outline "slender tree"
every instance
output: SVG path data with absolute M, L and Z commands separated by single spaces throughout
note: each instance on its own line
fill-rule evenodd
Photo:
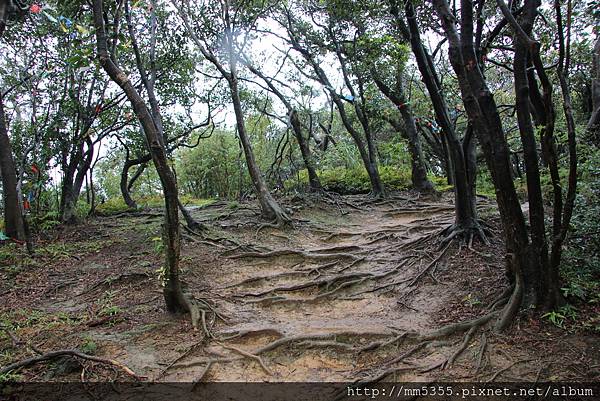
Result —
M 152 115 L 152 109 L 148 107 L 146 103 L 127 75 L 118 66 L 113 54 L 109 49 L 105 25 L 105 12 L 102 0 L 93 0 L 93 15 L 96 34 L 98 59 L 102 67 L 113 81 L 119 85 L 129 100 L 143 130 L 152 159 L 162 185 L 165 200 L 164 233 L 163 241 L 165 246 L 165 282 L 163 294 L 168 310 L 173 313 L 184 312 L 190 312 L 192 316 L 192 321 L 195 327 L 198 321 L 198 310 L 184 294 L 179 277 L 179 269 L 181 238 L 179 223 L 178 207 L 179 203 L 176 179 L 169 165 L 163 135 Z M 120 5 L 117 5 L 116 16 L 121 12 Z
M 487 243 L 485 231 L 478 219 L 476 205 L 476 166 L 474 160 L 475 143 L 473 139 L 473 129 L 467 130 L 462 140 L 458 136 L 452 121 L 442 85 L 431 57 L 428 53 L 422 41 L 415 9 L 411 1 L 406 2 L 404 7 L 406 22 L 402 18 L 398 4 L 396 0 L 392 0 L 390 4 L 390 10 L 399 31 L 410 43 L 419 70 L 430 97 L 437 121 L 442 132 L 444 143 L 448 150 L 448 159 L 454 187 L 455 203 L 455 223 L 447 230 L 448 234 L 444 241 L 445 242 L 457 237 L 470 243 L 475 235 Z
M 250 71 L 262 80 L 266 84 L 268 88 L 284 105 L 288 113 L 288 120 L 299 146 L 303 161 L 308 173 L 309 182 L 309 186 L 312 191 L 320 191 L 322 188 L 311 153 L 309 145 L 309 139 L 304 132 L 298 110 L 292 103 L 276 85 L 273 79 L 268 77 L 250 62 L 247 58 L 243 58 L 244 63 Z
M 235 114 L 237 131 L 257 198 L 264 218 L 275 221 L 279 224 L 285 224 L 291 221 L 287 214 L 271 194 L 257 162 L 246 126 L 240 92 L 239 65 L 238 52 L 245 50 L 238 45 L 239 29 L 243 26 L 247 29 L 253 25 L 261 12 L 251 7 L 244 9 L 244 4 L 225 0 L 220 1 L 219 11 L 210 22 L 204 17 L 199 20 L 211 26 L 193 27 L 190 18 L 191 14 L 189 1 L 182 0 L 180 4 L 173 3 L 178 10 L 188 34 L 205 59 L 209 61 L 226 81 L 228 86 Z M 261 2 L 253 5 L 260 10 L 269 5 Z M 213 35 L 206 36 L 205 32 L 212 32 Z M 206 10 L 204 3 L 199 9 Z
M 558 265 L 549 264 L 547 239 L 541 231 L 543 216 L 543 201 L 539 196 L 540 186 L 537 157 L 527 161 L 527 179 L 530 207 L 531 232 L 528 232 L 511 175 L 510 154 L 498 108 L 477 60 L 474 42 L 474 10 L 472 0 L 462 0 L 460 7 L 460 34 L 456 26 L 456 18 L 445 0 L 434 0 L 434 6 L 449 46 L 449 58 L 458 79 L 462 98 L 470 120 L 480 140 L 496 190 L 498 206 L 502 219 L 508 258 L 507 266 L 513 285 L 512 296 L 507 304 L 497 325 L 498 330 L 506 327 L 522 306 L 546 310 L 556 308 L 562 301 L 558 279 Z M 525 107 L 523 98 L 527 95 L 530 82 L 526 74 L 526 59 L 531 58 L 540 80 L 544 81 L 545 73 L 540 56 L 540 44 L 532 39 L 527 32 L 540 4 L 537 0 L 526 0 L 521 25 L 517 21 L 503 0 L 497 0 L 505 18 L 515 32 L 515 47 L 522 47 L 515 56 L 515 92 L 521 107 Z M 529 153 L 527 157 L 532 158 L 535 145 L 529 120 L 528 108 L 520 111 L 519 122 L 522 143 Z M 569 225 L 571 202 L 561 215 L 560 230 L 566 230 Z M 569 143 L 574 142 L 574 131 L 569 136 Z M 574 186 L 569 187 L 567 199 L 571 196 Z M 571 160 L 576 160 L 576 154 L 570 154 Z
M 4 223 L 7 236 L 22 241 L 26 239 L 25 230 L 25 226 L 21 202 L 17 188 L 17 177 L 8 130 L 4 108 L 4 96 L 0 92 L 0 172 L 2 179 L 4 210 Z
M 385 189 L 378 170 L 377 151 L 374 137 L 368 115 L 364 110 L 365 100 L 363 86 L 364 82 L 360 82 L 360 77 L 356 75 L 352 76 L 359 81 L 357 87 L 353 83 L 348 60 L 344 54 L 340 43 L 334 31 L 334 21 L 329 20 L 327 26 L 320 26 L 323 30 L 330 43 L 328 44 L 321 40 L 309 25 L 298 19 L 291 8 L 284 6 L 282 10 L 282 15 L 278 20 L 287 33 L 286 41 L 304 60 L 308 66 L 314 73 L 311 78 L 317 81 L 327 89 L 331 98 L 337 109 L 343 124 L 355 143 L 369 177 L 372 195 L 376 197 L 385 195 Z M 339 63 L 344 83 L 344 87 L 350 95 L 342 95 L 335 90 L 329 77 L 323 68 L 321 62 L 318 58 L 318 52 L 329 49 L 330 45 Z M 351 102 L 351 108 L 355 114 L 360 128 L 356 128 L 346 104 L 347 102 Z

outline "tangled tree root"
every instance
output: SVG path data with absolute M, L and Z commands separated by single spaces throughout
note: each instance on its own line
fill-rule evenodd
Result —
M 421 334 L 412 333 L 405 337 L 415 340 L 420 342 L 399 356 L 394 358 L 386 363 L 383 371 L 359 381 L 358 384 L 365 384 L 378 382 L 392 374 L 402 371 L 418 371 L 422 373 L 439 368 L 445 368 L 453 364 L 456 359 L 461 355 L 468 346 L 476 330 L 487 324 L 498 316 L 499 311 L 494 311 L 474 320 L 448 325 L 429 333 Z M 412 362 L 407 362 L 406 359 L 427 347 L 435 344 L 434 341 L 452 336 L 452 335 L 467 331 L 460 346 L 455 350 L 451 356 L 442 362 L 426 367 L 414 366 Z M 410 366 L 392 366 L 399 363 L 410 364 Z
M 296 343 L 303 346 L 314 347 L 327 347 L 334 346 L 355 352 L 359 352 L 362 348 L 350 347 L 345 343 L 335 341 L 339 337 L 354 337 L 358 336 L 385 337 L 390 335 L 390 332 L 383 333 L 371 332 L 373 333 L 365 332 L 342 331 L 333 333 L 300 335 L 290 336 L 284 336 L 252 351 L 248 351 L 242 350 L 237 347 L 226 346 L 220 343 L 224 348 L 230 349 L 241 355 L 233 357 L 205 359 L 186 363 L 175 364 L 170 367 L 173 369 L 179 369 L 205 365 L 205 369 L 201 373 L 196 381 L 199 382 L 204 378 L 212 366 L 217 363 L 228 363 L 245 359 L 250 358 L 260 363 L 266 374 L 271 374 L 270 370 L 264 364 L 260 355 L 274 350 L 278 348 Z M 256 333 L 251 331 L 243 333 L 243 336 Z M 235 337 L 242 336 L 241 334 Z
M 268 258 L 284 256 L 299 256 L 306 259 L 320 259 L 324 260 L 329 259 L 336 259 L 347 258 L 355 260 L 359 258 L 357 255 L 345 252 L 336 252 L 340 249 L 330 248 L 332 249 L 324 249 L 307 251 L 290 249 L 283 249 L 264 252 L 247 252 L 231 255 L 228 257 L 232 259 L 251 258 Z M 358 247 L 345 247 L 345 249 L 358 249 Z
M 461 246 L 466 245 L 469 249 L 473 250 L 473 244 L 474 240 L 478 239 L 487 246 L 490 244 L 488 237 L 492 236 L 492 233 L 483 222 L 479 221 L 468 227 L 461 227 L 455 224 L 450 225 L 440 233 L 444 236 L 439 246 L 442 247 L 454 240 L 458 240 Z
M 195 331 L 198 330 L 200 323 L 202 328 L 205 338 L 213 338 L 212 329 L 219 319 L 226 323 L 227 321 L 225 317 L 217 311 L 216 306 L 211 304 L 208 300 L 202 299 L 196 299 L 192 300 L 186 296 L 184 297 L 187 309 L 190 314 L 192 326 Z M 207 318 L 210 314 L 210 319 Z
M 126 273 L 122 273 L 115 277 L 111 276 L 97 282 L 74 296 L 79 297 L 91 292 L 101 287 L 109 287 L 121 281 L 136 279 L 142 279 L 140 280 L 152 278 L 147 272 L 128 272 Z
M 111 365 L 118 368 L 130 376 L 138 380 L 142 380 L 144 377 L 137 375 L 135 372 L 125 365 L 115 360 L 97 357 L 98 356 L 89 355 L 73 349 L 66 349 L 62 350 L 52 351 L 40 355 L 19 361 L 8 365 L 0 369 L 0 376 L 15 370 L 60 357 L 64 356 L 68 356 L 91 361 L 99 363 Z
M 247 303 L 313 302 L 325 299 L 354 299 L 361 294 L 396 290 L 401 293 L 399 303 L 415 291 L 428 275 L 436 282 L 435 271 L 441 267 L 451 248 L 460 252 L 465 243 L 471 250 L 474 239 L 486 243 L 490 232 L 482 222 L 474 229 L 465 230 L 452 226 L 445 228 L 450 221 L 453 208 L 448 205 L 432 203 L 415 208 L 397 207 L 384 211 L 390 215 L 416 215 L 412 217 L 395 220 L 393 225 L 370 224 L 365 226 L 369 231 L 358 231 L 350 221 L 342 231 L 307 225 L 307 229 L 315 233 L 326 245 L 310 249 L 294 248 L 272 249 L 261 246 L 239 245 L 222 253 L 226 258 L 241 260 L 248 266 L 270 263 L 276 265 L 276 271 L 267 276 L 262 270 L 259 276 L 246 278 L 223 289 L 250 286 L 241 291 L 232 291 L 227 295 Z M 435 369 L 447 369 L 457 362 L 479 337 L 478 332 L 483 331 L 478 352 L 476 356 L 478 369 L 483 366 L 487 347 L 485 332 L 493 320 L 504 315 L 499 309 L 510 303 L 507 293 L 494 300 L 483 316 L 474 320 L 447 325 L 437 330 L 423 333 L 407 332 L 388 332 L 366 345 L 338 338 L 349 333 L 288 335 L 273 329 L 265 329 L 264 333 L 274 336 L 266 345 L 252 349 L 222 342 L 258 333 L 252 330 L 224 338 L 206 335 L 231 353 L 205 356 L 200 360 L 184 363 L 181 358 L 171 367 L 175 369 L 203 366 L 198 381 L 202 381 L 214 365 L 247 359 L 258 364 L 268 376 L 274 368 L 263 355 L 280 347 L 293 345 L 304 348 L 332 348 L 358 356 L 363 353 L 388 347 L 403 345 L 403 352 L 366 374 L 376 373 L 366 378 L 361 382 L 378 381 L 394 373 L 411 370 L 423 372 Z M 428 355 L 428 348 L 450 347 L 451 352 L 441 362 L 437 359 L 433 366 L 419 366 L 414 358 Z M 460 239 L 460 246 L 452 247 Z M 262 225 L 257 232 L 264 228 L 270 225 Z M 213 328 L 208 323 L 208 331 Z

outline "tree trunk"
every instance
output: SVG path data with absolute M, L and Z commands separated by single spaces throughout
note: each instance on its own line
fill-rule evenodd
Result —
M 597 144 L 600 144 L 600 31 L 596 34 L 597 36 L 592 57 L 593 62 L 592 69 L 592 86 L 591 90 L 592 94 L 592 112 L 588 122 L 587 129 L 595 133 L 596 138 L 595 139 Z
M 461 95 L 471 123 L 480 140 L 495 187 L 500 214 L 503 224 L 507 257 L 507 270 L 514 285 L 512 297 L 506 306 L 497 325 L 497 329 L 504 329 L 513 319 L 520 307 L 540 309 L 547 305 L 546 299 L 556 293 L 548 288 L 548 282 L 542 274 L 543 263 L 548 254 L 540 256 L 541 251 L 530 243 L 524 217 L 514 185 L 511 173 L 510 155 L 498 108 L 490 91 L 478 63 L 473 44 L 473 3 L 469 0 L 462 0 L 460 8 L 461 20 L 459 36 L 456 26 L 456 20 L 446 0 L 434 0 L 433 4 L 449 44 L 449 58 L 458 79 Z M 526 74 L 527 54 L 518 53 L 515 57 L 515 62 L 518 69 L 515 73 L 516 88 L 520 103 L 518 107 L 526 107 L 523 103 L 528 83 Z M 531 124 L 528 101 L 527 108 L 521 111 L 519 124 L 526 131 L 523 135 L 525 148 L 531 145 L 531 135 L 527 135 L 527 124 Z M 497 1 L 507 19 L 514 18 L 502 0 Z M 527 160 L 532 170 L 532 162 L 537 164 L 538 160 Z M 536 205 L 536 214 L 542 206 Z M 536 191 L 536 182 L 531 190 Z M 527 46 L 532 49 L 530 41 Z
M 127 206 L 132 209 L 137 209 L 137 204 L 131 196 L 128 183 L 129 180 L 128 175 L 129 169 L 134 165 L 131 160 L 126 160 L 123 166 L 120 177 L 120 189 L 122 197 Z
M 344 126 L 354 140 L 366 170 L 368 174 L 371 186 L 371 193 L 376 197 L 385 195 L 385 189 L 380 177 L 377 164 L 375 144 L 368 128 L 365 117 L 360 107 L 355 104 L 354 108 L 363 127 L 366 141 L 366 145 L 361 135 L 350 120 L 346 112 L 344 102 L 339 95 L 334 90 L 325 72 L 320 64 L 308 50 L 301 45 L 294 28 L 292 25 L 292 19 L 290 18 L 288 29 L 290 33 L 291 44 L 294 49 L 300 53 L 311 66 L 315 73 L 319 82 L 329 89 L 333 103 L 335 103 Z M 345 81 L 348 81 L 348 76 L 344 70 Z
M 449 158 L 449 164 L 452 169 L 452 179 L 454 187 L 455 203 L 455 223 L 448 240 L 454 235 L 466 235 L 467 238 L 474 234 L 479 235 L 484 238 L 477 219 L 476 199 L 470 188 L 473 184 L 475 177 L 469 177 L 462 145 L 456 134 L 448 113 L 448 108 L 436 73 L 429 61 L 421 40 L 415 12 L 412 2 L 407 1 L 405 6 L 408 28 L 404 27 L 402 30 L 407 31 L 420 73 L 427 88 L 437 119 L 447 143 Z M 398 14 L 396 20 L 401 21 Z
M 373 70 L 371 74 L 378 88 L 399 110 L 404 123 L 405 136 L 408 143 L 408 148 L 411 158 L 412 174 L 411 172 L 412 187 L 418 191 L 425 192 L 429 192 L 433 190 L 433 184 L 428 180 L 423 154 L 415 120 L 411 109 L 407 102 L 401 82 L 397 83 L 395 92 L 379 78 L 378 71 Z M 399 132 L 399 127 L 395 126 L 396 131 Z
M 193 231 L 205 230 L 204 226 L 196 221 L 191 214 L 185 207 L 179 199 L 178 202 L 178 206 L 184 218 L 189 229 Z
M 270 220 L 277 220 L 278 223 L 284 223 L 290 220 L 289 218 L 270 193 L 267 187 L 264 179 L 254 155 L 249 137 L 246 131 L 237 78 L 234 71 L 228 78 L 236 119 L 238 135 L 243 149 L 247 165 L 261 209 L 263 217 Z
M 301 123 L 299 119 L 298 112 L 293 109 L 290 112 L 290 122 L 295 136 L 299 146 L 304 163 L 307 169 L 310 189 L 313 191 L 318 191 L 322 190 L 322 187 L 316 171 L 309 147 L 307 138 L 303 136 Z
M 528 192 L 530 233 L 531 237 L 530 262 L 524 272 L 523 278 L 525 287 L 524 302 L 528 305 L 538 305 L 539 299 L 545 291 L 543 289 L 543 274 L 548 268 L 548 245 L 545 232 L 544 211 L 539 169 L 537 148 L 534 129 L 531 118 L 529 93 L 530 95 L 529 79 L 527 72 L 529 52 L 529 43 L 515 35 L 514 41 L 515 53 L 513 65 L 517 120 L 522 144 Z M 528 35 L 531 33 L 536 13 L 536 8 L 530 1 L 526 1 L 521 26 Z
M 0 95 L 0 172 L 2 179 L 4 210 L 4 219 L 6 236 L 22 241 L 26 239 L 24 216 L 23 218 L 17 187 L 17 177 L 8 130 L 2 97 Z
M 127 206 L 133 209 L 137 209 L 138 205 L 132 197 L 130 192 L 133 185 L 143 172 L 145 168 L 145 164 L 153 159 L 149 153 L 143 156 L 135 159 L 130 159 L 127 157 L 122 169 L 120 179 L 120 188 L 122 196 Z M 135 165 L 141 165 L 130 180 L 129 178 L 129 170 Z
M 62 209 L 61 221 L 68 224 L 76 222 L 77 218 L 75 213 L 77 204 L 83 183 L 92 164 L 94 152 L 94 146 L 91 139 L 87 138 L 85 142 L 87 149 L 83 158 L 77 161 L 76 175 L 72 181 L 67 181 L 63 188 L 66 192 Z
M 420 141 L 412 112 L 407 106 L 399 108 L 403 119 L 407 137 L 408 148 L 411 158 L 412 170 L 411 175 L 412 185 L 415 190 L 422 192 L 429 192 L 433 190 L 433 185 L 428 178 Z
M 193 306 L 183 293 L 179 276 L 180 245 L 181 239 L 179 224 L 177 183 L 174 175 L 169 166 L 164 140 L 153 119 L 150 111 L 142 98 L 125 73 L 119 69 L 110 56 L 104 24 L 102 0 L 93 0 L 93 15 L 97 41 L 98 57 L 101 65 L 113 81 L 119 85 L 128 98 L 143 129 L 151 156 L 162 185 L 165 201 L 165 211 L 163 231 L 163 242 L 165 247 L 164 298 L 168 310 L 173 313 L 186 311 L 193 312 Z

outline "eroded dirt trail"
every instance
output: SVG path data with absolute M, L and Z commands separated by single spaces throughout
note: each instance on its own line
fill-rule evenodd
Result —
M 440 248 L 439 232 L 453 221 L 453 209 L 449 200 L 411 200 L 409 195 L 375 203 L 362 197 L 341 198 L 329 202 L 288 199 L 286 205 L 293 211 L 294 227 L 285 229 L 262 227 L 255 204 L 219 202 L 191 213 L 208 228 L 201 236 L 184 229 L 181 264 L 184 286 L 204 313 L 199 329 L 193 330 L 188 316 L 172 316 L 165 312 L 160 283 L 160 211 L 155 211 L 98 218 L 58 232 L 56 237 L 40 241 L 37 258 L 23 260 L 17 272 L 3 272 L 1 313 L 3 321 L 24 344 L 31 344 L 43 351 L 74 348 L 119 361 L 150 381 L 296 381 L 301 382 L 374 380 L 495 379 L 533 379 L 541 377 L 573 378 L 581 375 L 579 368 L 566 368 L 555 359 L 580 360 L 591 366 L 600 359 L 596 341 L 560 336 L 551 345 L 536 322 L 507 336 L 490 336 L 473 330 L 463 348 L 464 332 L 423 342 L 423 336 L 446 324 L 470 320 L 486 314 L 486 309 L 503 289 L 502 244 L 496 241 L 490 246 L 459 247 L 456 243 Z M 108 380 L 125 377 L 123 373 L 100 363 L 64 361 L 49 365 L 40 364 L 23 372 L 27 380 Z M 0 342 L 4 363 L 32 356 L 32 348 L 15 343 L 6 335 Z M 551 349 L 570 350 L 560 354 Z
M 351 210 L 343 216 L 335 210 L 312 210 L 308 213 L 298 213 L 309 223 L 299 223 L 293 232 L 267 228 L 256 234 L 256 228 L 241 230 L 234 239 L 247 245 L 220 255 L 218 269 L 207 277 L 222 297 L 221 307 L 228 317 L 226 325 L 219 325 L 206 347 L 213 355 L 196 353 L 170 368 L 166 377 L 170 380 L 197 380 L 210 360 L 216 360 L 204 378 L 213 381 L 265 380 L 286 381 L 342 381 L 355 380 L 359 371 L 368 367 L 374 358 L 366 349 L 370 343 L 373 349 L 377 340 L 393 338 L 409 331 L 427 331 L 435 321 L 431 315 L 439 310 L 449 295 L 440 285 L 436 290 L 419 288 L 417 277 L 432 261 L 433 255 L 419 252 L 413 244 L 439 230 L 451 217 L 452 209 L 444 204 L 401 210 L 387 205 Z M 282 340 L 290 342 L 259 360 L 253 357 L 261 348 Z M 240 361 L 218 362 L 230 357 L 243 357 Z M 199 370 L 188 365 L 199 363 Z M 239 335 L 226 341 L 216 340 Z

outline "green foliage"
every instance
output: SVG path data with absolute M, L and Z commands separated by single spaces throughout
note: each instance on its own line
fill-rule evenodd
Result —
M 122 197 L 118 197 L 109 199 L 97 206 L 96 211 L 97 214 L 107 216 L 126 212 L 131 210 L 125 203 Z M 142 209 L 147 208 L 162 208 L 164 205 L 164 198 L 157 196 L 146 196 L 135 200 L 137 201 L 138 207 Z M 202 207 L 212 203 L 216 200 L 210 199 L 198 199 L 188 195 L 179 196 L 183 205 L 189 206 Z
M 250 183 L 243 158 L 240 154 L 237 139 L 232 132 L 220 131 L 215 133 L 209 138 L 201 139 L 201 145 L 192 149 L 186 149 L 179 152 L 176 165 L 179 184 L 184 192 L 197 198 L 208 198 L 217 197 L 231 198 L 236 196 L 240 191 L 240 177 L 243 189 L 249 187 Z M 241 170 L 243 176 L 239 176 Z
M 9 373 L 0 374 L 0 384 L 15 382 L 18 382 L 22 380 L 22 375 L 12 372 L 7 372 Z
M 542 318 L 547 320 L 554 325 L 559 328 L 564 329 L 567 322 L 575 322 L 578 316 L 577 309 L 568 303 L 556 311 L 551 311 L 544 314 Z
M 435 190 L 442 192 L 450 191 L 454 188 L 453 187 L 452 185 L 448 185 L 448 182 L 446 177 L 429 174 L 428 177 L 430 181 L 434 186 Z
M 369 177 L 365 169 L 360 167 L 347 169 L 348 168 L 339 167 L 320 171 L 318 173 L 321 183 L 326 190 L 336 192 L 342 194 L 351 194 L 368 193 L 371 188 Z M 407 170 L 390 166 L 380 166 L 379 171 L 381 179 L 385 186 L 389 190 L 404 190 L 410 187 L 411 183 L 411 173 Z M 304 186 L 308 184 L 308 174 L 306 170 L 299 171 L 300 185 Z M 298 183 L 289 179 L 286 183 L 286 189 L 296 188 Z
M 573 217 L 571 221 L 571 228 L 568 238 L 568 245 L 563 253 L 563 262 L 561 266 L 561 274 L 564 280 L 563 293 L 570 298 L 581 302 L 600 303 L 600 221 L 598 217 L 600 213 L 600 150 L 591 148 L 583 152 L 579 166 L 580 173 L 579 186 Z
M 157 255 L 161 255 L 163 253 L 164 249 L 164 245 L 162 239 L 163 238 L 158 236 L 156 237 L 152 237 L 151 240 L 153 245 L 153 249 L 154 251 Z
M 468 295 L 463 298 L 463 304 L 472 308 L 476 306 L 478 306 L 482 304 L 482 302 L 476 297 L 472 295 L 474 294 L 469 293 Z
M 86 336 L 80 348 L 82 352 L 90 355 L 94 355 L 97 351 L 97 345 L 90 336 Z
M 111 198 L 102 203 L 96 207 L 96 212 L 98 215 L 102 215 L 106 216 L 121 213 L 130 210 L 130 209 L 126 204 L 122 197 L 116 198 Z
M 562 328 L 564 328 L 565 317 L 566 316 L 558 311 L 552 311 L 542 315 L 542 318 L 546 319 L 551 323 L 557 327 Z

